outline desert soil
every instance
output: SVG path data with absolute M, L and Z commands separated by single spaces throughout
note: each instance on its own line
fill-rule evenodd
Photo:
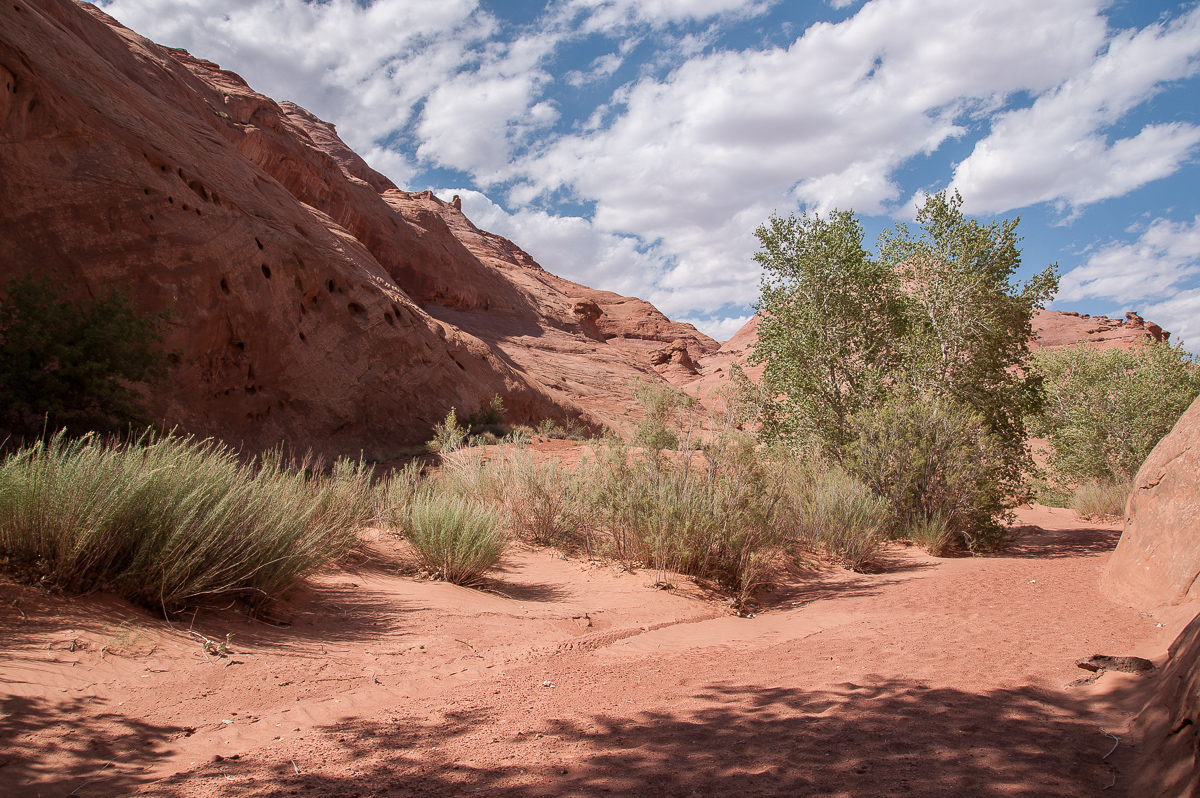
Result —
M 937 559 L 900 545 L 890 550 L 880 573 L 858 574 L 815 564 L 765 593 L 756 617 L 736 617 L 721 599 L 682 579 L 673 591 L 653 588 L 662 575 L 565 558 L 547 550 L 513 549 L 485 591 L 402 576 L 403 542 L 382 533 L 346 566 L 321 574 L 275 614 L 275 626 L 222 608 L 165 621 L 102 595 L 69 599 L 9 581 L 0 582 L 0 794 L 7 796 L 227 796 L 591 795 L 1071 796 L 1124 794 L 1131 739 L 1124 733 L 1142 677 L 1108 672 L 1092 685 L 1066 686 L 1083 675 L 1074 661 L 1095 654 L 1161 657 L 1177 629 L 1108 601 L 1097 589 L 1100 572 L 1120 534 L 1119 526 L 1079 521 L 1068 509 L 1022 509 L 1020 522 L 1040 527 L 1004 556 Z M 204 651 L 201 636 L 222 642 L 232 639 L 226 656 Z

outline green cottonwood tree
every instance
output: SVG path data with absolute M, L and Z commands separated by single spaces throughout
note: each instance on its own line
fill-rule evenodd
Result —
M 887 379 L 899 365 L 899 339 L 905 329 L 896 276 L 863 248 L 863 228 L 850 212 L 834 212 L 827 216 L 773 217 L 756 231 L 761 247 L 755 258 L 763 267 L 758 338 L 750 363 L 765 365 L 763 386 L 769 399 L 764 408 L 764 425 L 776 436 L 814 435 L 836 450 L 852 438 L 851 419 L 862 407 L 876 403 L 886 391 Z
M 851 212 L 772 219 L 756 231 L 761 247 L 755 258 L 763 265 L 759 337 L 751 362 L 763 364 L 764 430 L 772 436 L 812 433 L 835 458 L 860 471 L 882 495 L 891 495 L 899 524 L 920 521 L 916 515 L 935 513 L 971 548 L 987 547 L 1003 540 L 993 519 L 1001 517 L 1032 463 L 1025 444 L 1024 418 L 1041 406 L 1040 378 L 1027 372 L 1033 312 L 1055 293 L 1058 277 L 1053 265 L 1023 284 L 1012 281 L 1021 262 L 1015 220 L 982 224 L 963 215 L 961 196 L 930 195 L 918 213 L 915 232 L 902 223 L 880 237 L 878 258 L 864 250 L 862 228 Z M 936 459 L 951 451 L 961 460 L 965 451 L 988 470 L 969 478 L 984 479 L 994 488 L 977 494 L 976 506 L 957 510 L 948 520 L 938 508 L 947 506 L 943 496 L 919 495 L 922 491 L 959 492 L 962 486 L 936 475 L 949 464 L 892 457 L 900 449 Z M 953 429 L 964 440 L 947 442 L 930 438 L 929 427 L 936 419 L 956 419 Z M 934 487 L 914 491 L 901 485 L 925 474 L 917 483 Z
M 1093 480 L 1127 483 L 1132 480 L 1148 455 L 1200 393 L 1200 364 L 1178 344 L 1148 342 L 1128 350 L 1115 349 L 1102 350 L 1090 345 L 1035 352 L 1031 366 L 1044 376 L 1047 398 L 1043 411 L 1032 418 L 1032 430 L 1048 438 L 1050 445 L 1049 465 L 1057 480 L 1065 484 L 1078 484 Z

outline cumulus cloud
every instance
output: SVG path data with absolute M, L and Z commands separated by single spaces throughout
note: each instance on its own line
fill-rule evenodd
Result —
M 335 121 L 347 143 L 362 153 L 410 122 L 420 102 L 478 57 L 477 49 L 495 32 L 496 21 L 478 8 L 476 0 L 440 0 L 433 2 L 378 0 L 365 6 L 351 0 L 311 3 L 300 0 L 110 0 L 102 6 L 124 24 L 158 42 L 184 48 L 239 72 L 255 89 L 278 100 L 290 99 L 325 119 Z M 390 176 L 400 181 L 413 172 L 411 158 L 386 158 Z
M 1091 64 L 1108 31 L 1094 0 L 1009 0 L 980 6 L 948 0 L 876 0 L 840 24 L 817 23 L 787 48 L 712 52 L 691 58 L 664 77 L 646 77 L 621 89 L 611 98 L 611 122 L 565 135 L 515 161 L 506 176 L 523 183 L 521 198 L 562 190 L 595 203 L 593 222 L 598 231 L 632 234 L 654 243 L 665 259 L 646 277 L 642 295 L 670 292 L 666 305 L 687 310 L 749 304 L 758 294 L 752 230 L 776 210 L 851 208 L 868 214 L 885 212 L 901 195 L 892 175 L 906 161 L 964 133 L 957 118 L 1015 90 L 1047 91 Z
M 1120 196 L 1147 183 L 1174 173 L 1200 143 L 1200 127 L 1189 123 L 1147 124 L 1135 135 L 1110 141 L 1106 130 L 1135 107 L 1161 91 L 1166 82 L 1194 75 L 1200 66 L 1200 8 L 1195 9 L 1171 22 L 1151 25 L 1141 31 L 1123 31 L 1109 40 L 1107 48 L 1088 68 L 1037 99 L 1032 106 L 999 114 L 992 122 L 992 133 L 976 143 L 973 153 L 955 169 L 953 184 L 966 198 L 965 210 L 975 213 L 993 213 L 1046 201 L 1058 201 L 1076 208 L 1107 198 Z
M 1200 215 L 1190 225 L 1159 218 L 1149 225 L 1134 243 L 1114 242 L 1095 252 L 1086 263 L 1067 272 L 1061 279 L 1058 300 L 1067 301 L 1102 298 L 1130 301 L 1161 297 L 1200 273 Z
M 1177 293 L 1171 297 L 1149 305 L 1143 306 L 1140 310 L 1144 317 L 1153 321 L 1172 333 L 1173 339 L 1182 341 L 1186 349 L 1195 354 L 1200 354 L 1200 288 L 1194 288 Z
M 1086 263 L 1069 271 L 1062 277 L 1058 301 L 1076 301 L 1088 299 L 1111 299 L 1122 303 L 1122 310 L 1135 310 L 1184 339 L 1195 351 L 1200 342 L 1200 286 L 1195 285 L 1200 273 L 1200 214 L 1189 224 L 1158 218 L 1148 225 L 1134 242 L 1113 242 L 1094 253 Z

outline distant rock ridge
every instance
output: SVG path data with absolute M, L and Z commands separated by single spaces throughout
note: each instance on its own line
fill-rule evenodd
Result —
M 363 452 L 376 458 L 423 439 L 452 406 L 468 413 L 499 393 L 515 421 L 574 420 L 591 427 L 618 426 L 630 404 L 629 383 L 636 377 L 657 379 L 652 351 L 680 340 L 694 359 L 720 347 L 688 324 L 672 322 L 647 302 L 581 286 L 550 274 L 514 243 L 472 225 L 456 202 L 444 203 L 429 192 L 403 192 L 344 144 L 333 126 L 293 103 L 275 101 L 252 90 L 240 76 L 182 50 L 156 46 L 88 3 L 65 0 L 20 0 L 0 5 L 0 277 L 51 273 L 74 299 L 122 286 L 143 311 L 173 306 L 179 319 L 166 344 L 185 353 L 169 385 L 147 397 L 153 411 L 164 424 L 259 450 L 282 442 L 328 455 Z
M 1143 341 L 1168 342 L 1170 332 L 1132 312 L 1126 313 L 1123 320 L 1066 311 L 1039 310 L 1034 313 L 1032 324 L 1034 334 L 1031 344 L 1033 349 L 1057 349 L 1089 343 L 1102 349 L 1111 348 L 1127 349 Z M 755 380 L 762 374 L 762 367 L 748 367 L 748 360 L 758 339 L 759 316 L 755 313 L 740 330 L 715 352 L 707 352 L 697 359 L 696 375 L 691 379 L 667 376 L 691 393 L 704 396 L 717 389 L 728 380 L 731 367 L 736 365 L 744 369 Z

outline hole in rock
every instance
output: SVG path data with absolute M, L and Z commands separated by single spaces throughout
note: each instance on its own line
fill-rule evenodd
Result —
M 394 326 L 395 322 L 393 317 L 390 312 L 384 312 L 384 319 L 389 325 Z
M 302 342 L 306 341 L 306 337 L 304 333 L 300 331 L 299 336 L 299 337 Z
M 271 270 L 267 264 L 262 264 L 261 267 L 262 272 L 265 278 L 270 279 L 271 277 Z
M 235 345 L 240 351 L 245 351 L 245 346 L 244 342 L 236 342 Z
M 349 312 L 353 315 L 358 316 L 365 314 L 365 308 L 357 303 L 348 303 L 348 308 Z
M 264 247 L 261 241 L 256 237 L 255 237 L 254 241 L 259 249 L 263 251 Z
M 223 277 L 220 281 L 220 286 L 222 290 L 226 295 L 230 295 L 230 290 L 226 279 Z
M 173 197 L 171 196 L 168 197 L 168 202 L 171 204 L 173 204 Z
M 149 189 L 148 188 L 144 188 L 143 191 L 145 195 L 149 195 L 150 193 Z
M 335 282 L 331 279 L 327 281 L 327 288 L 328 292 L 332 294 L 335 290 Z

